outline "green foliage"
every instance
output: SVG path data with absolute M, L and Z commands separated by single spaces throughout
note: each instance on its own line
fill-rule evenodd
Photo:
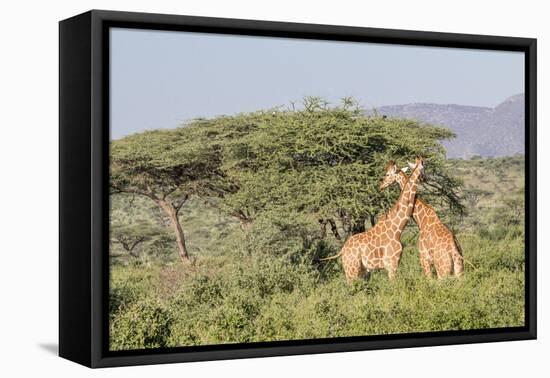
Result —
M 112 318 L 110 322 L 110 334 L 112 345 L 117 345 L 119 349 L 137 349 L 166 347 L 168 339 L 170 335 L 172 320 L 167 309 L 164 305 L 154 300 L 145 300 L 134 303 L 118 316 Z
M 110 251 L 110 257 L 113 263 L 147 263 L 157 259 L 164 260 L 173 253 L 174 237 L 167 230 L 158 210 L 142 198 L 118 194 L 111 196 Z
M 231 181 L 236 190 L 227 193 L 220 205 L 229 213 L 246 222 L 261 217 L 264 212 L 283 214 L 299 212 L 310 214 L 321 219 L 330 218 L 340 222 L 340 228 L 349 233 L 354 225 L 370 219 L 391 206 L 396 199 L 397 193 L 379 192 L 378 184 L 388 160 L 396 160 L 404 166 L 406 161 L 420 154 L 429 162 L 426 169 L 430 178 L 426 191 L 440 197 L 455 211 L 461 212 L 463 208 L 456 194 L 456 189 L 459 182 L 451 177 L 444 162 L 445 151 L 439 142 L 454 135 L 446 129 L 416 123 L 412 121 L 365 116 L 356 108 L 351 107 L 349 98 L 342 106 L 329 107 L 318 98 L 305 99 L 304 110 L 298 111 L 273 110 L 198 121 L 188 126 L 200 129 L 210 137 L 210 143 L 222 146 L 224 175 Z
M 472 234 L 458 235 L 468 258 L 476 267 L 476 271 L 467 265 L 464 279 L 428 280 L 422 276 L 415 244 L 407 244 L 396 281 L 389 281 L 383 271 L 374 272 L 368 281 L 358 281 L 351 287 L 346 284 L 340 269 L 322 277 L 313 265 L 290 263 L 285 257 L 274 258 L 271 253 L 261 253 L 261 258 L 250 256 L 237 260 L 228 258 L 221 269 L 212 274 L 212 267 L 205 265 L 191 273 L 184 266 L 172 273 L 177 277 L 167 296 L 160 303 L 154 302 L 164 290 L 165 281 L 142 281 L 142 286 L 134 290 L 147 294 L 113 315 L 111 345 L 116 351 L 138 346 L 149 348 L 161 344 L 155 337 L 164 334 L 166 346 L 203 345 L 219 343 L 252 342 L 309 338 L 319 338 L 448 330 L 456 330 L 519 326 L 524 322 L 523 304 L 524 266 L 523 244 L 517 239 L 510 236 L 497 242 Z M 151 342 L 143 344 L 146 337 L 139 321 L 151 322 L 150 317 L 158 324 L 169 324 L 168 328 L 154 327 L 149 335 Z M 123 274 L 127 268 L 115 268 L 112 275 Z M 163 268 L 149 268 L 153 275 L 159 275 Z M 126 331 L 131 327 L 137 327 L 136 331 Z M 134 269 L 132 274 L 142 274 Z M 114 287 L 123 283 L 118 280 Z
M 523 234 L 525 211 L 525 189 L 524 185 L 525 159 L 521 156 L 513 156 L 495 159 L 455 160 L 448 162 L 451 166 L 462 179 L 464 183 L 458 193 L 465 201 L 468 211 L 464 217 L 456 217 L 444 211 L 438 212 L 455 228 L 459 226 L 462 231 L 473 230 L 492 236 L 496 241 L 513 228 L 518 236 Z
M 269 218 L 269 214 L 255 222 L 249 230 L 242 231 L 237 223 L 226 221 L 199 201 L 191 202 L 187 210 L 194 222 L 187 224 L 191 236 L 198 234 L 205 245 L 194 267 L 160 264 L 147 266 L 113 265 L 111 271 L 111 349 L 118 350 L 137 348 L 152 348 L 158 345 L 173 346 L 370 335 L 447 330 L 459 330 L 521 326 L 524 322 L 524 279 L 525 265 L 523 225 L 509 222 L 516 209 L 502 201 L 510 196 L 521 202 L 522 175 L 516 169 L 522 158 L 449 162 L 463 179 L 466 188 L 482 187 L 487 192 L 458 224 L 458 237 L 465 256 L 476 268 L 466 265 L 464 279 L 428 280 L 424 278 L 418 261 L 417 229 L 413 226 L 407 228 L 402 237 L 404 252 L 396 280 L 389 281 L 384 271 L 373 272 L 368 281 L 359 281 L 350 286 L 346 284 L 339 262 L 316 264 L 315 257 L 334 253 L 338 249 L 339 241 L 316 243 L 319 232 L 314 222 L 296 214 L 288 214 L 286 223 Z M 207 235 L 202 236 L 202 231 L 209 223 L 214 236 L 221 219 L 227 232 L 213 244 L 208 244 Z M 486 178 L 486 183 L 479 182 L 479 177 Z M 193 214 L 204 214 L 201 220 Z M 515 169 L 506 170 L 508 164 Z
M 457 194 L 458 180 L 450 175 L 445 159 L 445 151 L 439 142 L 454 135 L 448 130 L 411 121 L 364 115 L 351 98 L 344 99 L 341 106 L 330 107 L 321 98 L 306 98 L 301 111 L 283 111 L 279 109 L 197 120 L 174 130 L 158 130 L 135 134 L 113 142 L 111 148 L 111 187 L 114 193 L 133 193 L 151 198 L 170 215 L 170 207 L 176 214 L 191 196 L 199 196 L 211 206 L 220 209 L 249 227 L 252 222 L 262 222 L 268 219 L 275 225 L 282 224 L 296 232 L 311 233 L 312 224 L 322 232 L 318 240 L 328 241 L 322 225 L 330 224 L 333 236 L 338 239 L 365 230 L 367 220 L 374 224 L 377 215 L 391 208 L 398 195 L 398 191 L 379 191 L 378 184 L 388 161 L 395 160 L 402 164 L 420 154 L 427 162 L 424 196 L 447 205 L 453 214 L 462 214 L 463 207 Z M 311 244 L 313 240 L 304 240 L 304 244 Z M 187 248 L 180 244 L 180 251 Z
M 181 259 L 186 262 L 190 261 L 185 240 L 185 235 L 179 220 L 180 210 L 192 196 L 207 197 L 222 196 L 225 191 L 230 189 L 220 169 L 221 160 L 220 149 L 215 145 L 208 143 L 208 139 L 199 128 L 190 126 L 168 131 L 158 130 L 131 135 L 111 143 L 110 184 L 112 194 L 132 194 L 150 198 L 168 216 Z
M 126 311 L 129 306 L 133 304 L 141 298 L 153 296 L 150 291 L 153 287 L 153 277 L 154 271 L 137 266 L 127 266 L 123 269 L 111 270 L 109 290 L 109 311 L 112 316 L 117 313 Z
M 216 180 L 221 162 L 218 150 L 201 139 L 202 134 L 193 127 L 186 127 L 173 130 L 155 130 L 131 135 L 111 143 L 110 184 L 113 192 L 133 193 L 150 197 L 178 201 L 181 197 L 186 198 L 193 194 L 211 194 L 212 180 Z

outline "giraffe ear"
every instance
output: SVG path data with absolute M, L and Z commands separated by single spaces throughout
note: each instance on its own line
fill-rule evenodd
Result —
M 409 167 L 405 167 L 401 169 L 401 172 L 406 173 L 409 169 Z
M 416 164 L 409 162 L 408 161 L 408 165 L 410 169 L 414 170 L 416 166 Z

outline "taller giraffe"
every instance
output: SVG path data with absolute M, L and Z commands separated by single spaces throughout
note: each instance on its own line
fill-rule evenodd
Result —
M 463 276 L 464 270 L 462 253 L 459 245 L 453 233 L 441 222 L 433 208 L 420 199 L 416 198 L 413 211 L 412 216 L 419 228 L 420 232 L 418 241 L 419 247 L 420 260 L 425 276 L 432 277 L 432 263 L 435 268 L 436 272 L 438 278 L 443 278 L 453 273 L 459 277 Z M 394 162 L 390 162 L 387 167 L 386 174 L 379 188 L 383 189 L 397 181 L 401 189 L 406 185 L 408 179 L 404 172 L 406 168 L 402 170 L 398 170 Z
M 402 246 L 400 240 L 401 233 L 405 227 L 412 213 L 417 189 L 417 185 L 423 170 L 423 160 L 417 156 L 413 172 L 404 187 L 397 202 L 387 214 L 383 217 L 371 228 L 365 232 L 353 235 L 346 242 L 338 254 L 321 260 L 333 259 L 342 256 L 342 261 L 347 281 L 349 282 L 375 269 L 386 269 L 391 280 L 395 277 L 402 251 Z

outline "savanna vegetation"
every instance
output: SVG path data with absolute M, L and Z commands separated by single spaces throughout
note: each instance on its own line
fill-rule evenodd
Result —
M 447 160 L 440 141 L 454 136 L 446 129 L 405 120 L 365 115 L 350 98 L 333 108 L 319 98 L 307 98 L 299 110 L 276 109 L 193 121 L 177 129 L 148 131 L 111 142 L 110 346 L 114 350 L 213 344 L 519 326 L 524 323 L 524 159 L 520 156 L 495 159 Z M 434 206 L 445 223 L 456 232 L 466 259 L 475 266 L 466 265 L 464 279 L 427 280 L 422 274 L 416 246 L 418 231 L 412 220 L 402 237 L 404 251 L 396 280 L 389 281 L 384 270 L 373 273 L 370 278 L 347 286 L 339 260 L 322 262 L 318 259 L 337 253 L 348 236 L 368 229 L 397 200 L 398 187 L 380 193 L 378 184 L 387 162 L 392 159 L 402 165 L 419 153 L 426 160 L 425 178 L 418 195 Z

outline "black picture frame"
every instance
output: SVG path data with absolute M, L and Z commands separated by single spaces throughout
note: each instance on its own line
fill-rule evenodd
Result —
M 59 213 L 59 356 L 90 367 L 101 367 L 288 355 L 504 341 L 535 339 L 537 327 L 536 302 L 536 39 L 367 28 L 153 14 L 93 10 L 62 21 L 59 25 L 59 170 Z M 109 28 L 114 26 L 145 29 L 330 40 L 514 51 L 525 53 L 526 224 L 525 327 L 462 331 L 453 331 L 324 339 L 190 347 L 112 352 L 108 350 L 108 212 L 109 76 Z

